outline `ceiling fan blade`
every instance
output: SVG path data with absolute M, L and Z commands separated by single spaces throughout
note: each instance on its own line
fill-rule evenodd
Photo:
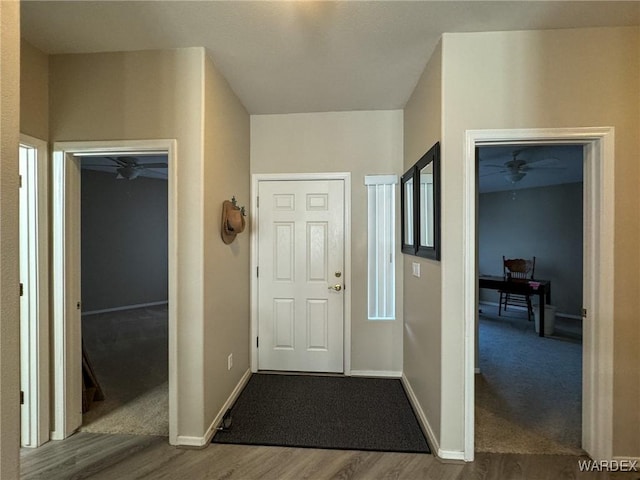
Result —
M 487 167 L 488 168 L 499 168 L 504 169 L 505 167 L 503 163 L 503 165 L 487 164 L 482 164 L 481 167 L 483 168 Z
M 139 167 L 150 168 L 167 168 L 167 164 L 163 163 L 150 163 L 148 164 L 138 164 Z
M 497 150 L 494 149 L 497 147 L 483 147 L 480 152 L 480 161 L 500 161 L 504 159 L 512 159 L 512 151 L 507 151 L 503 148 L 499 146 Z M 484 149 L 492 149 L 493 151 L 490 150 L 488 151 Z
M 128 165 L 127 164 L 127 163 L 117 157 L 105 157 L 107 158 L 115 163 L 120 167 Z
M 123 157 L 118 157 L 118 160 L 123 163 L 123 165 L 127 166 L 136 167 L 138 164 L 138 160 L 136 157 L 128 156 L 121 156 Z
M 560 163 L 560 159 L 553 157 L 543 157 L 545 158 L 536 159 L 529 161 L 527 161 L 527 164 L 538 164 L 542 162 L 546 162 L 550 165 L 554 165 Z
M 561 172 L 565 171 L 568 168 L 564 167 L 532 167 L 526 170 L 530 172 L 535 172 L 541 170 L 551 171 L 554 170 Z
M 479 174 L 479 178 L 487 177 L 490 176 L 503 174 L 509 173 L 505 171 L 496 171 L 498 172 L 493 172 L 480 175 Z

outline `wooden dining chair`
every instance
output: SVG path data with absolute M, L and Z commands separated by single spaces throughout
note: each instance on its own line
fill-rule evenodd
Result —
M 520 258 L 512 259 L 507 259 L 503 255 L 503 268 L 505 280 L 517 282 L 527 282 L 534 279 L 536 257 L 534 256 L 532 260 L 528 260 Z M 499 317 L 503 307 L 506 312 L 508 305 L 526 307 L 529 322 L 533 317 L 533 310 L 530 294 L 515 294 L 505 290 L 500 290 L 499 311 Z

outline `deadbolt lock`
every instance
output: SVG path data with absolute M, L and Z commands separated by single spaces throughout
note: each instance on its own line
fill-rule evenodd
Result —
M 336 271 L 335 273 L 335 277 L 340 278 L 342 274 L 340 271 Z

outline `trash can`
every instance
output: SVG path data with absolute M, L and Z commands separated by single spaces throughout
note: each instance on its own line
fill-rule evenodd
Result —
M 555 306 L 546 304 L 545 307 L 544 331 L 544 335 L 549 335 L 553 334 L 554 330 L 556 308 Z M 540 322 L 539 317 L 540 313 L 539 306 L 535 306 L 533 309 L 534 313 L 535 325 L 535 330 L 538 334 L 540 330 Z

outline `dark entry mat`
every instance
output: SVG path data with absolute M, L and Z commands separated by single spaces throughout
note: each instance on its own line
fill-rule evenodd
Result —
M 213 443 L 223 443 L 299 447 L 420 453 L 430 453 L 427 443 L 400 381 L 396 379 L 321 376 L 254 374 L 237 400 L 231 411 L 232 422 L 229 430 L 216 432 Z

